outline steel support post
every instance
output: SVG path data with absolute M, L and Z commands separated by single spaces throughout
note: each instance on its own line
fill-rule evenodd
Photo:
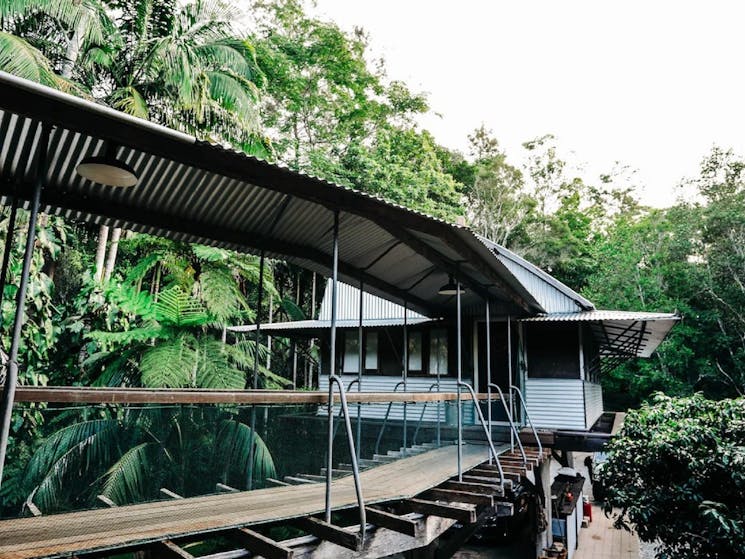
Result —
M 339 213 L 337 209 L 334 213 L 332 259 L 332 290 L 330 336 L 329 392 L 328 411 L 327 454 L 326 487 L 325 500 L 326 522 L 331 523 L 331 487 L 333 463 L 333 442 L 334 434 L 333 401 L 333 380 L 336 375 L 336 335 L 338 284 L 339 224 Z M 344 391 L 344 386 L 340 386 L 340 393 Z
M 407 390 L 407 382 L 409 365 L 408 346 L 408 302 L 404 300 L 404 313 L 403 336 L 403 364 L 402 371 L 403 389 L 405 393 Z M 403 435 L 402 440 L 403 444 L 402 449 L 402 456 L 406 457 L 407 439 L 407 402 L 403 402 Z
M 256 327 L 255 334 L 254 359 L 251 386 L 254 390 L 258 388 L 258 374 L 259 354 L 261 310 L 263 295 L 263 288 L 265 257 L 263 249 L 260 254 L 259 277 L 259 281 L 257 297 L 257 305 L 255 323 Z M 255 453 L 256 413 L 256 407 L 252 405 L 250 424 L 251 432 L 249 450 L 247 489 L 251 490 L 253 486 L 253 476 Z M 248 388 L 248 379 L 246 382 L 246 388 Z
M 12 417 L 15 392 L 18 379 L 18 357 L 21 334 L 24 318 L 25 299 L 28 286 L 29 275 L 33 257 L 33 250 L 36 238 L 36 228 L 42 191 L 46 177 L 49 134 L 49 125 L 42 124 L 36 156 L 34 189 L 33 189 L 23 263 L 19 285 L 16 295 L 16 306 L 6 376 L 0 409 L 0 486 L 1 486 Z
M 487 411 L 489 434 L 492 435 L 492 397 L 491 386 L 492 382 L 491 363 L 491 348 L 490 325 L 490 303 L 487 298 L 485 301 L 485 330 L 486 362 L 487 384 L 487 403 L 488 407 Z M 490 465 L 493 461 L 491 456 L 489 461 Z
M 11 205 L 11 209 L 6 234 L 4 247 L 2 265 L 0 269 L 0 309 L 2 308 L 2 304 L 4 297 L 4 290 L 7 280 L 7 276 L 10 259 L 15 233 L 15 225 L 17 213 L 18 201 L 17 197 L 13 197 Z
M 511 388 L 513 381 L 512 348 L 511 316 L 507 316 L 507 343 L 508 365 L 508 381 Z M 514 411 L 513 407 L 512 390 L 509 391 L 510 397 L 509 408 L 511 416 L 514 418 Z M 511 430 L 510 437 L 511 452 L 512 450 L 514 453 L 515 443 L 515 439 L 514 434 Z
M 364 282 L 360 279 L 360 287 L 358 321 L 358 358 L 359 356 L 358 367 L 357 388 L 358 392 L 362 392 L 362 376 L 364 368 L 363 331 L 364 297 Z M 358 461 L 360 459 L 361 445 L 361 414 L 362 404 L 357 402 L 356 448 Z
M 457 452 L 457 461 L 458 479 L 462 482 L 462 455 L 463 433 L 463 417 L 461 402 L 461 397 L 460 384 L 462 381 L 462 339 L 461 294 L 461 285 L 458 281 L 456 298 L 457 304 L 457 330 L 456 334 L 457 338 L 457 379 L 458 383 L 457 394 L 457 417 L 458 429 Z

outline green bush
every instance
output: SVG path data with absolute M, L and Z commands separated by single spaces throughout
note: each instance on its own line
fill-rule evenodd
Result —
M 643 541 L 659 542 L 658 558 L 745 558 L 745 398 L 717 401 L 707 400 L 700 394 L 684 398 L 673 398 L 657 393 L 652 402 L 628 413 L 622 431 L 608 444 L 609 458 L 600 475 L 608 490 L 605 508 L 607 515 L 616 507 L 616 526 L 628 529 L 633 528 Z

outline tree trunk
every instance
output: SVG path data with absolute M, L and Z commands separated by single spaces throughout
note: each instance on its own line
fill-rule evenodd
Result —
M 79 57 L 85 30 L 90 18 L 90 14 L 86 14 L 85 16 L 81 17 L 73 33 L 72 38 L 68 41 L 66 49 L 65 56 L 60 73 L 63 78 L 67 79 L 71 78 L 73 70 Z
M 95 263 L 95 280 L 101 282 L 104 276 L 104 263 L 109 232 L 109 227 L 105 225 L 100 225 L 99 231 Z
M 115 265 L 119 241 L 121 234 L 121 228 L 113 228 L 111 235 L 111 239 L 109 245 L 108 257 L 107 257 L 104 277 L 104 281 L 109 281 Z

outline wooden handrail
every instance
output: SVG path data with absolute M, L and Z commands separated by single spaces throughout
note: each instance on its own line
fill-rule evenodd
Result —
M 67 387 L 61 386 L 39 387 L 17 386 L 15 398 L 15 403 L 69 403 L 92 404 L 256 404 L 328 404 L 328 393 L 324 391 L 253 390 L 168 389 L 84 387 Z M 353 392 L 346 395 L 349 403 L 425 402 L 444 401 L 453 401 L 457 399 L 457 392 Z M 481 393 L 476 395 L 477 400 L 486 400 L 489 395 Z M 462 398 L 471 399 L 470 394 L 463 394 Z M 339 397 L 335 394 L 333 402 L 339 402 Z

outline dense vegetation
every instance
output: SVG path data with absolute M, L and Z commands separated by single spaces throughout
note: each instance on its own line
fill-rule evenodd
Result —
M 426 97 L 387 77 L 382 61 L 369 61 L 364 31 L 344 32 L 332 23 L 313 19 L 298 0 L 272 0 L 253 3 L 243 19 L 223 2 L 165 0 L 12 0 L 0 3 L 0 69 L 214 141 L 229 143 L 245 152 L 378 195 L 447 220 L 465 219 L 475 230 L 520 253 L 594 301 L 599 308 L 681 312 L 683 319 L 652 359 L 623 365 L 604 378 L 607 407 L 637 406 L 658 389 L 675 396 L 701 391 L 709 398 L 741 397 L 745 386 L 745 160 L 719 147 L 702 156 L 700 175 L 687 180 L 691 196 L 664 209 L 643 208 L 634 197 L 634 177 L 621 167 L 594 179 L 575 172 L 552 135 L 525 141 L 523 154 L 505 154 L 492 132 L 480 126 L 469 138 L 471 149 L 466 155 L 444 147 L 416 124 L 418 116 L 429 111 Z M 255 319 L 258 278 L 257 258 L 43 216 L 40 223 L 21 350 L 21 382 L 28 384 L 243 387 L 258 357 L 261 386 L 285 386 L 294 351 L 313 351 L 274 344 L 270 362 L 267 347 L 228 335 L 225 326 Z M 170 429 L 194 428 L 193 419 L 180 413 L 156 436 L 145 428 L 154 417 L 103 410 L 99 416 L 61 426 L 45 424 L 39 407 L 25 407 L 15 424 L 11 457 L 33 457 L 30 470 L 12 470 L 25 460 L 10 460 L 2 497 L 9 508 L 35 491 L 48 507 L 64 506 L 55 490 L 70 471 L 82 468 L 90 485 L 83 499 L 102 491 L 123 502 L 151 495 L 131 457 L 169 456 L 155 479 L 167 479 L 188 494 L 201 488 L 179 485 Z M 313 313 L 312 275 L 275 261 L 265 279 L 264 316 L 298 319 Z M 2 345 L 6 349 L 20 264 L 25 215 L 22 211 L 2 304 Z M 247 444 L 244 419 L 228 411 L 200 439 L 213 444 Z M 107 424 L 123 425 L 122 441 L 104 443 Z M 257 471 L 271 471 L 270 457 L 257 451 Z M 222 464 L 234 473 L 247 464 Z M 7 210 L 0 225 L 0 234 L 6 234 Z M 513 163 L 524 154 L 526 165 Z
M 691 557 L 714 559 L 743 557 L 745 546 L 745 443 L 745 399 L 714 401 L 704 399 L 700 394 L 676 400 L 658 393 L 650 403 L 628 413 L 621 434 L 609 443 L 610 458 L 601 471 L 603 481 L 609 489 L 606 505 L 607 513 L 614 506 L 620 509 L 615 524 L 622 526 L 631 523 L 644 541 L 658 542 L 658 558 Z

